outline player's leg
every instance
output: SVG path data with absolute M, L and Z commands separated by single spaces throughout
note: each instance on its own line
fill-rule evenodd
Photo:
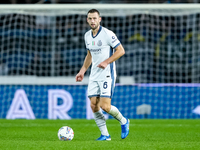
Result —
M 100 100 L 101 98 L 100 103 L 100 107 L 105 111 L 112 116 L 117 120 L 119 121 L 121 125 L 126 124 L 127 120 L 115 106 L 111 105 L 111 98 L 101 97 Z
M 115 106 L 111 105 L 111 100 L 114 89 L 114 85 L 115 85 L 113 80 L 111 79 L 107 79 L 107 80 L 103 82 L 99 82 L 101 88 L 100 103 L 100 107 L 105 111 L 112 116 L 117 120 L 120 122 L 122 131 L 121 136 L 122 139 L 126 138 L 128 136 L 129 132 L 129 123 L 130 121 L 121 114 L 121 113 Z
M 121 125 L 125 124 L 127 121 L 128 120 L 124 117 L 123 116 L 120 112 L 115 106 L 111 105 L 111 101 L 112 95 L 114 91 L 115 86 L 115 82 L 111 79 L 107 79 L 107 80 L 103 82 L 99 82 L 99 85 L 101 89 L 100 100 L 100 107 L 105 111 L 112 116 L 117 120 L 119 121 Z
M 100 107 L 109 114 L 114 117 L 114 118 L 120 122 L 121 126 L 121 138 L 123 139 L 127 137 L 129 133 L 129 123 L 130 123 L 129 119 L 125 118 L 121 113 L 115 106 L 111 105 L 111 99 L 109 98 L 101 97 L 100 100 Z
M 109 112 L 108 113 L 114 117 L 114 118 L 120 122 L 121 126 L 121 138 L 123 139 L 127 137 L 129 133 L 129 126 L 130 120 L 124 117 L 123 116 L 119 110 L 114 106 L 111 105 L 111 108 Z
M 101 136 L 96 140 L 111 140 L 110 136 L 107 129 L 105 116 L 104 115 L 102 112 L 102 110 L 100 108 L 99 99 L 100 101 L 99 97 L 100 93 L 98 92 L 100 91 L 98 86 L 99 85 L 95 83 L 97 82 L 89 82 L 88 89 L 88 95 L 90 99 L 91 103 L 91 108 L 93 112 L 94 118 L 95 121 L 98 127 L 101 132 Z
M 103 114 L 101 109 L 100 108 L 99 97 L 91 97 L 90 99 L 91 103 L 91 107 L 94 115 L 94 119 L 101 132 L 101 137 L 98 139 L 96 140 L 103 140 L 101 139 L 107 140 L 111 140 L 111 139 L 108 132 L 106 124 L 106 120 L 104 114 Z M 106 137 L 103 137 L 104 136 Z

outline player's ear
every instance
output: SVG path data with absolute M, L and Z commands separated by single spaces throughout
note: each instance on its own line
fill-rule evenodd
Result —
M 100 23 L 102 18 L 100 16 L 99 21 Z

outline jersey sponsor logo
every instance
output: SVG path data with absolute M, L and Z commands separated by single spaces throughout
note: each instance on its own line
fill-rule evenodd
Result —
M 115 36 L 112 36 L 112 39 L 115 39 Z
M 101 49 L 90 49 L 89 48 L 90 52 L 94 52 L 92 53 L 96 55 L 98 54 L 101 54 Z
M 100 39 L 97 44 L 98 46 L 102 46 L 102 43 Z
M 91 52 L 97 52 L 101 51 L 101 49 L 90 49 Z

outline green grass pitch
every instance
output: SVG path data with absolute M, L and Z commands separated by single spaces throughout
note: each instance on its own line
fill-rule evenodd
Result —
M 40 119 L 32 120 L 23 120 L 18 119 L 16 120 L 12 120 L 0 119 L 0 150 L 69 150 L 127 150 L 160 150 L 158 149 L 167 150 L 183 150 L 185 149 L 196 150 L 200 149 L 200 119 L 181 119 L 173 120 L 165 119 L 167 120 L 147 119 L 130 119 L 130 131 L 129 136 L 125 139 L 121 140 L 121 129 L 120 125 L 116 120 L 112 119 L 107 119 L 107 125 L 112 141 L 96 141 L 94 140 L 100 136 L 100 132 L 95 123 L 94 120 L 77 119 L 67 120 L 38 120 Z M 73 141 L 59 141 L 57 135 L 58 130 L 60 127 L 68 125 L 73 128 L 75 135 Z

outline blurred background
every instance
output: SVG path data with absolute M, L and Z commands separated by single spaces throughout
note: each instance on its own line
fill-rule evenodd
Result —
M 94 7 L 100 10 L 102 20 L 101 25 L 106 27 L 115 33 L 124 47 L 127 54 L 116 61 L 117 71 L 117 82 L 114 96 L 111 102 L 120 109 L 124 115 L 130 118 L 199 118 L 200 110 L 200 35 L 200 5 L 198 0 L 173 0 L 169 1 L 159 0 L 140 1 L 122 0 L 93 0 L 88 1 L 76 0 L 9 0 L 1 2 L 0 9 L 0 118 L 6 118 L 10 119 L 21 118 L 31 119 L 36 118 L 62 119 L 77 118 L 85 118 L 90 119 L 93 117 L 87 95 L 87 86 L 90 69 L 85 73 L 85 81 L 81 83 L 75 82 L 75 77 L 82 65 L 87 52 L 84 41 L 84 33 L 90 29 L 86 21 L 86 15 L 88 10 Z M 30 107 L 26 108 L 25 104 L 30 103 Z M 18 4 L 33 4 L 31 5 L 16 5 Z M 52 116 L 47 115 L 50 111 Z M 156 3 L 156 5 L 147 5 Z M 47 106 L 54 105 L 50 108 Z

